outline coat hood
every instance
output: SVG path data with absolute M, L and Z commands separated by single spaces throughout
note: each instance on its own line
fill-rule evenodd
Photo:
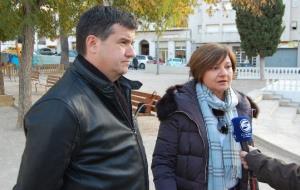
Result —
M 160 121 L 164 120 L 174 112 L 177 111 L 183 111 L 191 115 L 195 115 L 194 111 L 197 110 L 201 111 L 198 105 L 198 102 L 196 94 L 196 80 L 192 80 L 184 84 L 172 86 L 167 89 L 165 94 L 160 101 L 159 100 L 156 106 L 157 110 L 157 115 Z M 239 115 L 243 115 L 246 113 L 253 116 L 256 119 L 259 113 L 259 109 L 255 102 L 251 98 L 247 96 L 242 93 L 235 90 L 238 97 L 239 102 L 237 106 Z M 248 109 L 250 106 L 252 111 Z

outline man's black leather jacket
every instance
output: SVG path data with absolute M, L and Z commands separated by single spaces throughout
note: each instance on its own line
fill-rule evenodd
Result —
M 123 119 L 119 101 L 115 94 L 115 89 L 113 84 L 96 75 L 85 67 L 77 58 L 71 66 L 66 72 L 60 81 L 52 88 L 37 102 L 33 106 L 26 115 L 24 122 L 27 141 L 23 155 L 18 178 L 17 183 L 13 190 L 148 190 L 148 181 L 147 162 L 145 152 L 137 125 L 130 119 Z M 118 82 L 120 83 L 125 93 L 126 101 L 130 105 L 130 90 L 138 88 L 142 85 L 121 77 Z

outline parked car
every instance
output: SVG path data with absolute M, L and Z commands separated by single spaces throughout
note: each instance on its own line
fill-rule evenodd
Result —
M 172 59 L 168 59 L 167 64 L 167 65 L 172 66 L 184 66 L 184 60 L 180 58 L 170 58 Z
M 69 50 L 69 62 L 72 63 L 75 59 L 78 54 L 76 50 Z M 57 54 L 57 56 L 61 56 L 61 52 Z
M 47 48 L 42 48 L 37 50 L 37 54 L 42 55 L 54 55 L 57 53 L 52 50 L 53 49 Z
M 69 58 L 74 57 L 75 58 L 78 54 L 76 50 L 69 50 Z M 61 56 L 61 52 L 56 54 L 58 55 L 56 56 Z
M 138 61 L 138 68 L 141 69 L 145 69 L 146 65 L 146 64 L 153 63 L 154 63 L 154 60 L 152 56 L 146 55 L 136 55 L 136 57 Z M 133 68 L 133 65 L 132 60 L 129 66 L 131 68 Z

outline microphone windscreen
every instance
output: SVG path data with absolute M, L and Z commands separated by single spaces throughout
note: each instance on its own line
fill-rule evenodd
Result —
M 239 116 L 241 117 L 236 117 L 232 119 L 232 123 L 234 128 L 234 133 L 233 131 L 234 137 L 236 142 L 242 142 L 251 141 L 252 139 L 252 130 L 251 123 L 249 119 L 249 117 L 245 116 Z

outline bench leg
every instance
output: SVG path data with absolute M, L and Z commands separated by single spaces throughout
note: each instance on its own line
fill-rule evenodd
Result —
M 37 87 L 38 83 L 35 83 L 35 91 L 37 94 Z

